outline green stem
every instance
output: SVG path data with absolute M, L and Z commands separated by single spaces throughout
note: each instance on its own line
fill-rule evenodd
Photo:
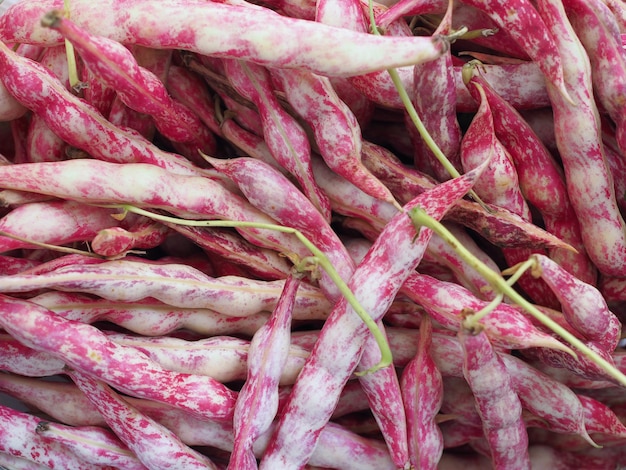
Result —
M 462 259 L 479 272 L 484 278 L 497 292 L 501 292 L 547 327 L 574 347 L 622 385 L 626 387 L 626 376 L 615 367 L 561 326 L 542 312 L 534 305 L 528 301 L 512 288 L 506 280 L 478 259 L 458 241 L 444 225 L 431 217 L 422 209 L 418 207 L 411 210 L 408 215 L 416 227 L 424 226 L 432 230 L 448 243 L 460 255 Z
M 328 275 L 349 304 L 373 335 L 381 351 L 381 358 L 380 362 L 368 370 L 354 373 L 359 376 L 375 372 L 392 364 L 392 355 L 389 344 L 384 335 L 376 323 L 361 305 L 350 288 L 340 276 L 324 253 L 320 250 L 303 234 L 299 230 L 289 227 L 273 224 L 241 221 L 219 220 L 186 220 L 155 213 L 130 205 L 122 204 L 118 205 L 106 205 L 110 208 L 119 208 L 125 212 L 130 212 L 145 216 L 155 220 L 184 226 L 207 227 L 251 228 L 271 230 L 294 235 L 313 255 L 317 263 Z

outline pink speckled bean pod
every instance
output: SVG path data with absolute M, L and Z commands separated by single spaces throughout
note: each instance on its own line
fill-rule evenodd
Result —
M 493 349 L 485 331 L 469 331 L 462 327 L 459 331 L 459 338 L 465 354 L 463 369 L 464 375 L 474 394 L 477 409 L 482 420 L 483 429 L 491 451 L 492 466 L 496 469 L 530 469 L 530 463 L 528 453 L 528 437 L 522 417 L 522 406 L 519 399 L 512 386 L 510 376 L 502 362 Z
M 260 435 L 269 428 L 276 415 L 278 408 L 278 386 L 282 371 L 287 361 L 290 340 L 291 316 L 300 279 L 290 276 L 286 281 L 281 297 L 268 322 L 253 336 L 248 353 L 248 369 L 246 381 L 239 394 L 235 408 L 233 425 L 234 429 L 234 444 L 228 469 L 257 469 L 257 463 L 253 451 L 253 445 Z
M 426 1 L 406 0 L 401 0 L 391 5 L 389 9 L 377 15 L 376 20 L 377 25 L 383 29 L 393 22 L 404 16 L 408 16 L 428 14 L 439 14 L 444 13 L 447 7 L 447 0 L 430 0 Z
M 0 336 L 0 370 L 11 372 L 29 377 L 40 377 L 57 375 L 62 373 L 64 365 L 63 361 L 46 352 L 38 351 L 24 345 L 8 334 L 2 333 Z
M 18 56 L 0 42 L 0 79 L 15 97 L 27 107 L 41 116 L 49 127 L 60 137 L 69 144 L 82 149 L 99 159 L 120 162 L 147 162 L 167 169 L 175 173 L 191 175 L 199 173 L 190 162 L 181 156 L 163 151 L 134 133 L 117 128 L 104 119 L 96 109 L 67 90 L 50 71 L 39 64 Z M 39 90 L 35 94 L 31 90 Z
M 448 52 L 438 59 L 414 66 L 414 88 L 411 94 L 413 104 L 425 127 L 438 147 L 458 171 L 462 171 L 462 164 L 460 158 L 461 130 L 457 119 L 456 102 L 456 86 L 451 53 Z M 440 181 L 444 181 L 452 177 L 438 160 L 422 139 L 414 125 L 407 118 L 407 126 L 415 146 L 414 151 L 414 161 L 415 167 L 435 177 Z M 438 27 L 435 34 L 450 34 L 452 27 L 452 2 Z M 437 96 L 436 101 L 431 98 Z
M 496 136 L 512 157 L 518 177 L 520 188 L 526 198 L 541 214 L 547 230 L 572 245 L 579 253 L 569 250 L 552 249 L 549 255 L 565 268 L 586 282 L 594 285 L 597 275 L 597 271 L 586 255 L 580 232 L 580 228 L 567 193 L 562 170 L 549 152 L 519 113 L 497 93 L 488 83 L 481 71 L 481 67 L 476 67 L 472 82 L 480 84 L 488 101 L 494 117 L 493 123 Z
M 561 56 L 561 52 L 558 48 L 552 31 L 546 26 L 547 20 L 541 17 L 531 2 L 527 0 L 498 0 L 494 1 L 478 0 L 463 0 L 463 2 L 485 12 L 491 18 L 515 40 L 533 60 L 543 72 L 547 80 L 567 98 L 569 90 L 566 88 L 563 69 L 565 58 Z M 516 12 L 512 16 L 511 11 Z
M 0 292 L 30 292 L 39 288 L 53 288 L 64 291 L 90 293 L 111 300 L 129 302 L 151 297 L 173 306 L 185 308 L 211 308 L 216 311 L 234 316 L 244 316 L 273 309 L 280 296 L 285 280 L 260 281 L 232 276 L 213 278 L 190 266 L 179 264 L 153 264 L 135 260 L 116 260 L 92 265 L 69 265 L 44 274 L 27 275 L 0 276 Z M 295 311 L 326 312 L 331 305 L 318 288 L 304 284 L 299 290 L 295 307 Z
M 384 201 L 392 203 L 395 201 L 391 193 L 361 162 L 361 130 L 355 116 L 345 103 L 340 100 L 329 79 L 309 72 L 280 69 L 271 70 L 271 74 L 279 80 L 288 101 L 296 111 L 312 128 L 316 144 L 322 157 L 331 170 L 345 178 L 367 194 Z
M 27 157 L 29 162 L 46 161 L 59 161 L 65 158 L 65 153 L 66 143 L 56 134 L 50 129 L 41 116 L 35 114 L 32 116 L 28 131 L 26 142 Z M 58 46 L 45 49 L 41 57 L 40 63 L 53 72 L 65 87 L 69 89 L 69 81 L 66 52 L 64 46 Z
M 118 97 L 133 110 L 152 116 L 157 129 L 167 138 L 175 142 L 189 142 L 200 146 L 204 150 L 213 137 L 197 116 L 186 106 L 170 97 L 164 85 L 157 75 L 145 68 L 140 66 L 130 51 L 118 42 L 94 35 L 79 27 L 75 23 L 56 12 L 46 16 L 43 21 L 48 22 L 49 26 L 59 32 L 72 43 L 87 67 L 108 85 L 116 90 Z
M 230 335 L 239 334 L 252 336 L 268 318 L 268 313 L 261 313 L 243 317 L 234 317 L 218 313 L 208 309 L 183 309 L 175 308 L 151 299 L 128 303 L 115 302 L 94 298 L 88 295 L 51 291 L 29 298 L 30 301 L 46 308 L 67 319 L 88 323 L 99 321 L 107 321 L 120 326 L 134 333 L 145 336 L 164 336 L 177 330 L 184 329 L 206 336 Z
M 72 20 L 92 33 L 110 38 L 125 44 L 130 43 L 156 48 L 181 49 L 216 57 L 241 59 L 272 67 L 305 69 L 325 76 L 348 76 L 412 64 L 439 56 L 448 45 L 441 38 L 421 37 L 379 37 L 279 15 L 270 10 L 251 12 L 249 8 L 190 0 L 179 0 L 156 5 L 147 0 L 110 0 L 95 5 L 87 0 L 75 0 L 71 7 Z M 31 43 L 51 45 L 60 43 L 62 39 L 58 33 L 47 30 L 39 25 L 41 17 L 50 10 L 64 8 L 61 0 L 38 0 L 13 6 L 0 19 L 0 39 L 9 42 Z M 297 43 L 291 40 L 295 37 L 301 38 Z
M 616 441 L 622 444 L 626 438 L 626 427 L 609 407 L 602 403 L 592 398 L 578 393 L 578 398 L 583 406 L 585 417 L 585 425 L 587 430 L 598 444 L 609 444 Z
M 568 91 L 576 104 L 569 103 L 557 89 L 548 84 L 548 90 L 553 107 L 557 145 L 562 159 L 568 191 L 575 212 L 580 222 L 583 242 L 590 258 L 603 274 L 622 276 L 626 273 L 626 226 L 617 205 L 609 171 L 603 151 L 598 113 L 594 100 L 591 82 L 591 69 L 588 57 L 568 21 L 562 4 L 553 0 L 539 0 L 536 5 L 556 41 L 563 61 Z
M 621 336 L 622 326 L 615 314 L 610 311 L 603 296 L 597 288 L 578 279 L 549 258 L 536 253 L 533 257 L 536 263 L 536 267 L 533 271 L 533 276 L 542 278 L 551 288 L 559 300 L 563 312 L 567 320 L 575 329 L 589 340 L 596 342 L 610 352 L 616 348 Z
M 10 165 L 0 166 L 0 187 L 36 192 L 93 204 L 133 204 L 143 207 L 160 208 L 183 217 L 206 218 L 216 218 L 217 212 L 222 212 L 222 217 L 229 220 L 245 220 L 272 224 L 273 220 L 241 198 L 209 178 L 178 175 L 153 165 L 141 164 L 117 164 L 94 160 L 81 159 L 23 165 Z M 262 246 L 303 255 L 309 254 L 293 236 L 266 230 L 240 229 L 247 239 Z
M 296 120 L 283 109 L 274 94 L 271 77 L 267 69 L 252 63 L 234 60 L 224 60 L 224 67 L 228 78 L 238 92 L 247 99 L 251 100 L 257 107 L 263 127 L 263 137 L 276 161 L 292 175 L 296 178 L 303 192 L 323 216 L 326 220 L 330 220 L 330 205 L 327 197 L 319 188 L 313 176 L 311 165 L 311 151 L 309 142 L 305 131 Z
M 622 153 L 626 152 L 626 112 L 620 103 L 626 102 L 626 52 L 623 48 L 617 19 L 609 9 L 601 0 L 584 1 L 574 0 L 566 0 L 564 4 L 566 12 L 573 28 L 588 54 L 591 66 L 592 80 L 595 95 L 616 125 L 616 136 L 618 145 Z
M 35 430 L 41 419 L 31 415 L 0 405 L 0 451 L 18 457 L 22 457 L 26 460 L 40 464 L 46 468 L 55 468 L 67 470 L 90 470 L 103 469 L 100 465 L 89 463 L 75 455 L 71 450 L 57 442 L 48 440 L 40 436 Z
M 291 271 L 292 265 L 289 261 L 274 250 L 259 247 L 250 243 L 238 235 L 232 233 L 225 229 L 215 228 L 209 228 L 187 227 L 172 223 L 165 223 L 170 229 L 181 234 L 209 253 L 219 256 L 247 269 L 258 278 L 267 280 L 284 279 Z
M 36 202 L 18 206 L 0 220 L 0 230 L 12 235 L 39 242 L 57 245 L 63 245 L 77 241 L 86 241 L 91 239 L 101 230 L 117 225 L 117 222 L 110 216 L 116 212 L 110 209 L 99 208 L 72 201 L 51 201 L 47 202 Z M 28 248 L 32 249 L 36 247 L 25 242 L 5 237 L 0 237 L 0 253 L 21 248 Z
M 358 377 L 361 387 L 367 398 L 368 405 L 387 445 L 392 459 L 397 468 L 406 468 L 410 461 L 410 456 L 408 443 L 407 420 L 398 375 L 394 367 L 389 367 L 372 374 Z M 356 370 L 361 373 L 378 364 L 381 358 L 380 349 L 371 335 L 365 342 L 362 355 Z M 378 325 L 382 332 L 386 334 L 384 324 L 379 320 Z
M 209 159 L 210 163 L 219 171 L 224 173 L 235 182 L 251 204 L 266 213 L 280 224 L 298 229 L 326 255 L 342 279 L 348 280 L 354 271 L 354 265 L 343 244 L 324 217 L 304 195 L 284 176 L 270 166 L 261 161 L 243 157 L 229 160 Z M 336 301 L 341 295 L 336 286 L 325 273 L 321 273 L 320 285 L 331 300 Z
M 589 441 L 589 436 L 585 427 L 584 410 L 575 394 L 566 386 L 537 370 L 523 361 L 508 354 L 499 354 L 500 359 L 509 374 L 512 386 L 518 395 L 523 407 L 542 419 L 549 429 L 558 432 L 577 434 Z
M 46 440 L 52 442 L 56 442 L 69 449 L 78 457 L 94 465 L 118 467 L 130 470 L 144 470 L 148 468 L 121 442 L 117 436 L 110 431 L 96 426 L 84 427 L 74 427 L 46 421 L 40 421 L 36 428 L 36 432 Z
M 429 276 L 415 273 L 409 276 L 402 287 L 402 292 L 417 303 L 423 306 L 431 317 L 446 328 L 457 331 L 462 317 L 462 312 L 466 309 L 477 311 L 486 306 L 488 302 L 480 300 L 464 288 L 456 284 L 438 280 Z M 564 351 L 564 345 L 554 338 L 535 327 L 525 315 L 509 305 L 502 303 L 482 320 L 484 328 L 491 341 L 499 347 L 509 349 L 525 349 L 534 345 L 550 350 L 554 349 L 560 352 Z
M 475 203 L 464 200 L 459 200 L 446 217 L 474 230 L 496 245 L 512 247 L 529 246 L 557 246 L 564 247 L 563 242 L 520 217 L 508 211 L 492 205 L 490 212 L 486 212 Z M 366 142 L 364 146 L 363 161 L 370 170 L 389 187 L 400 202 L 406 203 L 414 197 L 433 187 L 436 183 L 432 178 L 405 166 L 391 153 L 380 147 Z
M 299 468 L 308 461 L 318 439 L 320 430 L 329 419 L 340 392 L 358 363 L 360 354 L 367 332 L 366 327 L 354 313 L 343 298 L 337 303 L 325 325 L 315 346 L 298 378 L 282 414 L 277 428 L 261 462 L 261 468 Z M 431 234 L 430 230 L 421 230 L 414 242 L 415 230 L 405 213 L 401 213 L 391 220 L 359 266 L 350 280 L 349 286 L 374 320 L 380 319 L 392 301 L 407 275 L 414 269 L 422 255 Z M 420 204 L 434 217 L 441 218 L 453 202 L 468 191 L 478 173 L 472 172 L 460 178 L 449 181 L 418 197 L 406 206 L 407 210 Z
M 121 397 L 106 384 L 87 375 L 76 371 L 67 371 L 70 377 L 102 414 L 105 420 L 124 444 L 126 444 L 148 468 L 163 468 L 208 469 L 215 470 L 219 468 L 206 457 L 182 443 L 176 435 L 165 427 L 140 412 Z
M 443 397 L 443 386 L 442 377 L 434 362 L 430 351 L 432 340 L 432 321 L 427 317 L 421 322 L 418 347 L 415 357 L 409 362 L 402 373 L 401 382 L 403 401 L 407 411 L 407 425 L 409 436 L 409 450 L 413 467 L 423 469 L 436 469 L 443 451 L 443 438 L 440 430 L 435 421 L 436 416 L 440 409 Z
M 163 369 L 144 355 L 132 349 L 116 345 L 95 327 L 63 319 L 47 309 L 32 303 L 2 295 L 0 299 L 4 311 L 0 324 L 23 344 L 34 347 L 38 350 L 48 352 L 64 361 L 68 366 L 102 378 L 119 390 L 131 395 L 146 397 L 173 405 L 209 419 L 230 419 L 234 410 L 235 394 L 217 381 L 205 376 L 174 373 Z

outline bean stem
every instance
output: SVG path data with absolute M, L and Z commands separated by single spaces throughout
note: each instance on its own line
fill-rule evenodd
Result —
M 547 327 L 577 349 L 622 385 L 626 386 L 626 375 L 625 375 L 578 339 L 546 315 L 512 288 L 510 280 L 507 282 L 502 276 L 491 269 L 473 255 L 439 222 L 428 215 L 423 209 L 417 207 L 409 210 L 408 215 L 417 229 L 423 226 L 431 229 L 443 239 L 469 264 L 480 273 L 491 286 L 497 291 L 508 297 Z M 469 329 L 473 328 L 482 316 L 468 315 L 462 324 Z M 523 263 L 524 271 L 527 263 Z M 516 272 L 515 278 L 519 277 Z

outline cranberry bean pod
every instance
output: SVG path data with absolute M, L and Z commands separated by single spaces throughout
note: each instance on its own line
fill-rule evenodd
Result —
M 146 397 L 168 403 L 209 419 L 228 419 L 232 417 L 235 401 L 234 393 L 210 377 L 174 373 L 164 370 L 144 355 L 131 349 L 116 345 L 95 327 L 62 319 L 52 312 L 35 304 L 1 295 L 4 314 L 0 320 L 2 327 L 23 343 L 62 359 L 67 365 L 103 378 L 120 390 L 132 395 Z
M 32 415 L 16 411 L 5 406 L 0 406 L 0 451 L 18 457 L 40 464 L 45 468 L 55 468 L 71 470 L 91 470 L 102 469 L 101 465 L 91 464 L 78 457 L 70 450 L 57 442 L 47 440 L 38 435 L 35 431 L 40 419 Z
M 96 407 L 100 411 L 108 425 L 114 430 L 116 434 L 137 456 L 148 468 L 171 469 L 182 467 L 192 469 L 207 469 L 215 470 L 219 468 L 206 457 L 182 443 L 176 435 L 166 428 L 140 412 L 121 397 L 106 384 L 87 375 L 76 371 L 69 371 L 68 374 L 76 384 Z
M 361 162 L 361 130 L 355 116 L 345 103 L 339 99 L 328 78 L 307 72 L 281 69 L 274 69 L 271 74 L 279 80 L 289 102 L 299 115 L 311 126 L 320 154 L 331 170 L 345 178 L 367 194 L 390 203 L 395 201 L 389 190 L 375 177 L 367 169 Z
M 209 163 L 235 181 L 250 203 L 283 225 L 292 227 L 299 230 L 317 246 L 328 258 L 342 279 L 348 280 L 354 271 L 354 265 L 343 244 L 324 217 L 313 205 L 288 179 L 268 165 L 263 162 L 248 158 L 239 158 L 227 160 L 209 159 Z M 337 300 L 340 296 L 338 289 L 326 274 L 322 274 L 321 284 L 322 288 L 331 300 Z
M 159 49 L 183 49 L 211 56 L 247 60 L 263 65 L 284 68 L 297 68 L 328 76 L 349 76 L 408 65 L 438 57 L 448 47 L 444 39 L 433 37 L 376 37 L 314 22 L 281 16 L 268 9 L 251 13 L 249 8 L 190 0 L 180 0 L 157 5 L 145 0 L 111 0 L 94 6 L 90 1 L 74 0 L 71 8 L 72 20 L 92 33 L 110 38 L 123 43 L 131 43 Z M 52 45 L 62 42 L 59 34 L 45 29 L 39 25 L 40 18 L 50 10 L 63 8 L 60 0 L 40 0 L 16 5 L 0 18 L 0 38 L 7 42 L 19 42 Z M 301 38 L 297 45 L 292 40 L 293 36 Z
M 516 41 L 540 68 L 548 80 L 565 97 L 569 97 L 568 90 L 565 84 L 563 63 L 566 59 L 562 57 L 552 32 L 546 24 L 547 20 L 541 17 L 531 2 L 527 0 L 510 0 L 506 1 L 500 0 L 489 2 L 485 0 L 462 0 L 467 4 L 475 7 L 485 12 L 491 18 Z M 533 31 L 532 35 L 527 34 L 529 30 Z M 510 11 L 515 11 L 514 15 L 510 15 Z
M 110 209 L 98 208 L 71 201 L 53 201 L 26 204 L 15 208 L 0 220 L 0 230 L 9 234 L 48 244 L 62 245 L 77 241 L 84 241 L 92 239 L 100 230 L 114 226 L 116 222 L 110 215 L 116 212 Z M 25 242 L 0 236 L 0 251 L 4 252 L 20 248 L 36 248 Z
M 596 97 L 616 124 L 616 136 L 619 147 L 622 152 L 626 152 L 626 113 L 620 103 L 626 102 L 626 53 L 622 45 L 619 29 L 616 19 L 609 9 L 599 0 L 584 2 L 576 0 L 568 0 L 563 3 L 573 28 L 586 50 L 590 60 L 593 86 Z
M 278 384 L 287 361 L 290 339 L 291 315 L 295 301 L 295 296 L 301 281 L 291 275 L 286 281 L 281 297 L 267 324 L 262 327 L 253 337 L 248 354 L 248 368 L 247 379 L 238 396 L 234 414 L 234 446 L 229 465 L 233 469 L 257 469 L 257 464 L 252 448 L 259 435 L 268 429 L 275 417 L 278 407 Z
M 561 303 L 562 310 L 568 322 L 580 333 L 590 340 L 597 342 L 608 351 L 614 351 L 621 336 L 621 324 L 617 317 L 610 311 L 601 293 L 595 287 L 580 280 L 565 270 L 549 258 L 535 253 L 533 257 L 536 263 L 536 269 L 533 269 L 533 275 L 541 278 L 549 285 Z
M 148 162 L 181 174 L 197 174 L 198 170 L 188 161 L 181 156 L 163 151 L 134 133 L 117 128 L 104 119 L 95 108 L 70 93 L 53 74 L 39 64 L 18 56 L 0 42 L 0 78 L 14 96 L 27 107 L 41 116 L 49 127 L 60 137 L 69 144 L 87 151 L 94 157 L 109 161 L 128 162 Z
M 523 407 L 545 421 L 550 429 L 557 432 L 570 433 L 575 433 L 590 441 L 590 438 L 585 427 L 584 410 L 575 394 L 566 386 L 530 366 L 525 362 L 513 356 L 506 354 L 500 354 L 499 357 L 509 374 L 512 386 L 518 395 Z
M 129 251 L 133 249 L 145 249 L 154 248 L 163 243 L 169 234 L 168 228 L 160 223 L 149 220 L 139 221 L 127 230 L 121 227 L 113 227 L 101 230 L 96 235 L 92 240 L 91 245 L 91 249 L 96 253 L 102 256 L 109 257 L 122 257 Z
M 435 422 L 435 418 L 440 409 L 443 397 L 443 385 L 441 373 L 436 366 L 430 351 L 432 340 L 432 323 L 428 318 L 421 323 L 418 347 L 416 354 L 402 372 L 401 382 L 403 401 L 407 410 L 407 427 L 409 434 L 409 450 L 412 464 L 414 468 L 435 469 L 443 451 L 443 438 L 440 430 Z
M 130 51 L 118 42 L 91 34 L 78 26 L 73 22 L 56 14 L 47 15 L 43 21 L 49 22 L 50 27 L 60 32 L 66 39 L 70 40 L 88 68 L 109 86 L 115 89 L 119 98 L 133 110 L 152 116 L 157 129 L 167 138 L 176 142 L 190 142 L 199 143 L 211 138 L 209 132 L 195 113 L 179 102 L 172 99 L 159 77 L 147 69 L 139 65 Z
M 67 160 L 62 162 L 49 162 L 34 164 L 0 166 L 0 187 L 36 192 L 93 204 L 135 204 L 139 206 L 163 209 L 183 217 L 215 218 L 217 211 L 222 212 L 223 218 L 230 220 L 245 220 L 272 224 L 273 220 L 251 206 L 245 201 L 209 178 L 177 175 L 152 165 L 140 164 L 116 164 L 94 160 Z M 263 246 L 300 254 L 307 256 L 306 252 L 293 236 L 265 230 L 241 229 L 248 239 Z
M 609 407 L 598 401 L 585 395 L 579 394 L 578 398 L 583 406 L 585 413 L 585 424 L 587 431 L 593 435 L 601 435 L 606 438 L 618 438 L 622 443 L 626 436 L 626 427 Z M 598 439 L 598 443 L 602 444 L 605 439 Z
M 281 416 L 278 427 L 261 463 L 261 468 L 298 468 L 308 461 L 319 435 L 319 431 L 329 419 L 341 389 L 358 363 L 361 349 L 366 336 L 365 326 L 342 299 L 337 303 L 325 325 L 315 347 L 302 370 Z M 402 213 L 392 219 L 356 271 L 349 283 L 351 289 L 374 320 L 380 319 L 408 274 L 417 265 L 430 236 L 430 230 L 421 230 L 414 245 L 412 239 L 416 234 L 406 214 Z M 467 191 L 477 176 L 475 171 L 460 178 L 447 182 L 420 196 L 406 206 L 407 210 L 420 204 L 435 217 L 440 218 L 454 201 Z
M 488 302 L 477 299 L 469 291 L 458 285 L 436 279 L 426 275 L 418 274 L 412 274 L 407 278 L 402 288 L 402 292 L 417 303 L 423 306 L 432 318 L 445 327 L 457 332 L 462 313 L 466 309 L 479 312 Z M 508 304 L 500 304 L 487 316 L 482 321 L 485 330 L 491 341 L 499 347 L 509 349 L 524 349 L 535 345 L 546 349 L 564 351 L 564 345 L 554 338 L 535 327 L 526 316 Z
M 538 8 L 556 41 L 563 60 L 568 91 L 577 105 L 572 105 L 552 86 L 548 84 L 548 90 L 553 107 L 557 145 L 563 161 L 568 192 L 573 206 L 581 225 L 582 238 L 590 258 L 601 272 L 610 275 L 623 275 L 626 271 L 626 225 L 620 215 L 602 147 L 598 114 L 593 98 L 591 82 L 591 70 L 588 57 L 568 21 L 562 6 L 551 0 L 537 1 Z
M 0 335 L 0 370 L 11 372 L 29 377 L 40 377 L 57 375 L 63 372 L 64 362 L 48 353 L 35 350 L 29 347 L 24 345 L 8 334 L 4 333 Z
M 500 359 L 493 349 L 485 332 L 469 331 L 462 327 L 459 331 L 459 338 L 465 354 L 463 369 L 464 375 L 474 394 L 477 408 L 482 420 L 483 429 L 491 451 L 492 466 L 497 469 L 530 468 L 530 463 L 528 453 L 528 436 L 521 416 L 522 408 L 520 401 L 511 384 L 510 376 Z
M 184 329 L 206 336 L 230 335 L 239 334 L 252 336 L 268 318 L 268 313 L 261 313 L 243 317 L 235 317 L 224 315 L 208 309 L 179 309 L 150 299 L 129 303 L 113 302 L 79 294 L 50 291 L 28 299 L 30 301 L 46 308 L 67 319 L 87 323 L 99 321 L 107 321 L 120 326 L 134 333 L 145 336 L 164 336 L 177 330 Z M 317 319 L 323 319 L 326 315 L 322 315 Z M 296 313 L 296 318 L 302 318 Z
M 0 277 L 0 291 L 17 293 L 33 291 L 38 288 L 53 288 L 61 290 L 94 294 L 109 300 L 129 302 L 151 297 L 173 306 L 185 308 L 211 308 L 216 311 L 235 316 L 244 316 L 274 308 L 279 298 L 285 282 L 284 280 L 270 281 L 256 281 L 252 279 L 229 276 L 221 278 L 212 278 L 190 266 L 178 264 L 151 264 L 138 261 L 117 260 L 95 265 L 70 265 L 45 274 Z M 303 285 L 299 291 L 295 307 L 295 311 L 323 312 L 328 311 L 330 304 L 318 289 L 309 285 Z
M 227 76 L 237 91 L 256 105 L 262 122 L 264 139 L 277 162 L 297 179 L 304 193 L 326 219 L 330 220 L 330 208 L 328 199 L 319 188 L 312 174 L 310 145 L 305 131 L 296 120 L 283 109 L 275 97 L 273 91 L 270 74 L 266 69 L 255 64 L 234 60 L 225 60 L 224 65 Z
M 133 453 L 121 442 L 117 436 L 110 431 L 97 427 L 73 427 L 51 422 L 41 421 L 36 428 L 37 434 L 50 441 L 59 443 L 87 462 L 97 465 L 118 467 L 130 470 L 145 470 L 147 467 L 141 463 Z

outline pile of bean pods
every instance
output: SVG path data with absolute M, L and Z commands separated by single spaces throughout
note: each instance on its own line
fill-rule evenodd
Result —
M 262 0 L 20 0 L 0 7 L 0 469 L 433 469 L 626 469 L 626 363 L 621 320 L 626 317 L 626 36 L 626 3 L 618 0 Z

